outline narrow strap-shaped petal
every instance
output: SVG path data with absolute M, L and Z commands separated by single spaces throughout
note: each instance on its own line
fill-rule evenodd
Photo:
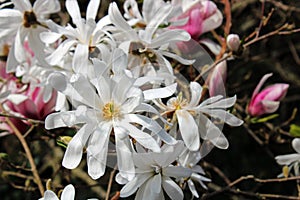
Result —
M 98 11 L 98 9 L 100 4 L 100 0 L 90 0 L 90 1 L 87 8 L 86 15 L 86 19 L 94 19 L 94 21 L 97 15 Z
M 195 107 L 193 106 L 195 106 L 199 103 L 201 96 L 202 92 L 202 88 L 200 84 L 196 82 L 191 82 L 190 84 L 191 98 L 189 106 Z
M 84 74 L 86 76 L 85 72 L 87 67 L 88 67 L 89 61 L 89 48 L 87 44 L 84 44 L 78 43 L 76 47 L 75 52 L 73 58 L 72 66 L 75 72 L 77 73 Z
M 184 41 L 189 41 L 191 38 L 189 34 L 186 31 L 182 30 L 170 30 L 165 32 L 164 32 L 154 39 L 151 42 L 147 47 L 152 48 L 154 48 L 162 46 L 163 44 L 167 44 L 171 42 Z
M 175 93 L 177 87 L 177 83 L 175 83 L 168 86 L 162 88 L 158 88 L 150 89 L 143 91 L 144 96 L 145 100 L 152 100 L 158 98 L 164 98 L 169 97 Z
M 184 196 L 181 188 L 171 179 L 169 177 L 163 176 L 162 185 L 164 190 L 167 194 L 172 200 L 183 200 Z
M 81 160 L 84 146 L 85 145 L 88 138 L 93 130 L 93 127 L 90 126 L 86 124 L 79 130 L 71 140 L 67 147 L 62 163 L 63 166 L 69 169 L 73 169 L 77 167 L 79 164 Z
M 87 153 L 88 174 L 92 177 L 90 178 L 96 179 L 100 178 L 105 172 L 107 160 L 107 156 L 109 137 L 112 128 L 111 124 L 105 122 L 101 123 L 100 123 L 98 127 L 92 135 L 88 142 Z
M 162 172 L 164 176 L 176 178 L 187 178 L 191 176 L 192 172 L 193 171 L 189 168 L 187 168 L 180 166 L 169 166 L 165 168 L 163 168 L 163 172 Z
M 73 22 L 81 32 L 82 30 L 82 20 L 79 7 L 77 0 L 66 0 L 65 5 L 67 9 L 67 10 L 71 17 Z
M 114 129 L 115 136 L 116 142 L 117 157 L 118 163 L 118 169 L 121 176 L 129 181 L 130 181 L 134 178 L 135 174 L 133 159 L 132 154 L 133 150 L 131 148 L 131 144 L 128 135 L 127 130 L 122 127 L 115 126 Z
M 172 145 L 170 144 L 174 144 L 177 142 L 174 138 L 167 134 L 167 132 L 154 120 L 150 118 L 146 117 L 142 115 L 133 114 L 129 114 L 125 116 L 127 118 L 124 120 L 128 120 L 128 122 L 135 123 L 137 123 L 150 130 L 154 133 L 152 134 L 158 135 L 159 138 L 166 143 Z
M 40 18 L 41 14 L 43 17 L 46 15 L 54 13 L 59 12 L 61 7 L 60 6 L 60 2 L 57 0 L 36 0 L 33 6 L 33 9 L 36 15 L 38 15 Z
M 211 116 L 212 117 L 219 119 L 224 122 L 231 126 L 239 126 L 243 124 L 243 120 L 241 120 L 232 114 L 224 110 L 218 109 L 213 110 L 205 109 L 206 110 L 201 110 L 205 113 Z
M 15 7 L 15 9 L 19 10 L 23 12 L 26 11 L 30 11 L 32 10 L 32 6 L 29 0 L 11 0 L 11 3 L 12 1 Z
M 179 125 L 180 132 L 184 142 L 188 149 L 192 151 L 196 151 L 199 150 L 200 144 L 200 139 L 198 131 L 198 127 L 193 117 L 188 111 L 184 110 L 177 110 L 176 113 L 177 120 Z
M 145 147 L 152 150 L 152 151 L 156 152 L 160 152 L 160 148 L 156 141 L 153 137 L 146 133 L 140 130 L 134 126 L 128 123 L 124 122 L 124 124 L 122 121 L 121 125 L 129 131 L 129 135 L 135 139 L 138 142 Z
M 152 176 L 152 173 L 140 173 L 142 174 L 137 174 L 134 179 L 130 181 L 121 189 L 120 193 L 120 197 L 127 197 L 133 194 L 144 182 Z
M 61 195 L 61 200 L 74 200 L 75 198 L 75 189 L 73 185 L 71 184 L 70 184 L 66 186 L 63 191 Z
M 147 19 L 148 23 L 146 27 L 145 31 L 142 38 L 146 43 L 151 43 L 152 38 L 159 25 L 167 18 L 172 11 L 172 6 L 169 4 L 165 4 L 158 8 L 158 10 L 153 11 L 155 12 L 154 16 L 151 17 L 151 19 Z M 152 3 L 152 5 L 150 7 L 154 6 L 154 3 Z M 147 12 L 143 12 L 144 15 Z
M 289 165 L 294 162 L 296 161 L 300 161 L 300 154 L 294 153 L 295 154 L 281 155 L 275 157 L 275 158 L 278 163 L 278 164 L 283 165 Z

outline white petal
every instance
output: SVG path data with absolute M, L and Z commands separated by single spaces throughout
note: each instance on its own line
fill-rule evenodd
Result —
M 11 0 L 13 3 L 15 7 L 15 9 L 19 10 L 23 12 L 26 11 L 30 11 L 32 10 L 32 6 L 29 0 L 21 0 L 23 1 L 17 0 Z
M 33 9 L 36 15 L 46 15 L 58 12 L 60 11 L 60 2 L 56 0 L 38 0 L 34 2 Z
M 17 105 L 23 102 L 28 99 L 28 96 L 20 94 L 11 94 L 7 96 L 7 100 L 11 101 L 13 104 Z
M 152 174 L 150 173 L 144 173 L 142 174 L 137 174 L 135 178 L 129 182 L 121 189 L 120 193 L 120 197 L 127 197 L 133 194 L 146 180 L 152 176 Z
M 300 154 L 298 154 L 294 153 L 296 154 L 280 155 L 275 157 L 276 160 L 278 164 L 283 165 L 289 165 L 294 162 L 296 161 L 300 161 Z
M 128 123 L 122 123 L 122 126 L 128 130 L 129 131 L 129 135 L 135 139 L 138 142 L 145 147 L 152 150 L 152 151 L 156 152 L 160 152 L 160 148 L 156 141 L 153 137 L 146 133 L 140 130 L 134 126 Z
M 92 18 L 90 19 L 95 19 L 97 15 L 99 6 L 100 4 L 100 0 L 90 0 L 90 1 L 87 8 L 86 15 L 86 19 Z
M 88 173 L 93 179 L 97 179 L 101 177 L 105 172 L 107 157 L 108 145 L 110 133 L 112 129 L 112 127 L 110 123 L 102 122 L 98 125 L 98 127 L 89 139 L 87 150 Z
M 20 11 L 12 9 L 1 9 L 0 12 L 0 37 L 1 39 L 5 37 L 11 37 L 15 35 L 17 33 L 18 27 L 22 25 L 22 14 Z
M 120 127 L 114 127 L 114 130 L 116 142 L 117 157 L 118 163 L 118 169 L 121 176 L 125 178 L 129 181 L 133 179 L 135 175 L 134 165 L 132 155 L 132 151 L 130 142 L 127 131 L 124 128 Z M 125 134 L 125 137 L 121 136 Z
M 143 91 L 144 96 L 145 100 L 152 100 L 158 98 L 164 98 L 169 97 L 175 93 L 177 87 L 177 83 L 174 83 L 174 84 L 161 88 L 149 89 L 145 91 Z
M 148 12 L 146 10 L 144 11 L 143 9 L 143 14 L 145 18 L 148 23 L 146 27 L 145 33 L 142 39 L 148 43 L 150 43 L 152 39 L 152 37 L 154 33 L 158 27 L 166 18 L 172 11 L 172 6 L 169 4 L 165 4 L 167 5 L 161 6 L 158 8 L 159 9 L 155 11 L 155 15 L 150 18 L 152 19 L 147 19 L 147 15 L 145 16 L 144 14 Z M 154 6 L 153 2 L 152 5 L 149 7 L 147 8 L 150 8 Z M 143 8 L 146 8 L 146 6 L 143 6 Z M 166 38 L 165 38 L 165 39 L 169 40 Z
M 173 53 L 166 51 L 160 51 L 163 55 L 174 59 L 181 63 L 181 64 L 186 65 L 191 65 L 195 63 L 195 60 L 193 59 L 185 59 L 175 53 Z
M 200 140 L 198 131 L 198 127 L 193 117 L 188 111 L 182 110 L 177 110 L 176 113 L 177 119 L 179 126 L 180 131 L 184 142 L 188 149 L 192 151 L 196 151 L 199 150 L 200 144 Z
M 224 122 L 231 126 L 239 126 L 243 124 L 243 121 L 236 117 L 232 114 L 224 110 L 223 110 L 217 109 L 219 110 L 203 110 L 203 112 L 215 118 L 219 119 Z
M 63 191 L 61 195 L 61 200 L 74 200 L 75 198 L 75 189 L 73 185 L 71 184 L 70 184 L 66 186 Z
M 52 32 L 43 32 L 40 34 L 40 38 L 44 43 L 49 44 L 51 44 L 57 41 L 62 35 L 63 34 Z
M 46 57 L 46 61 L 51 65 L 57 65 L 69 51 L 70 48 L 78 42 L 75 40 L 68 39 L 66 40 L 58 46 L 58 47 L 50 56 Z
M 187 182 L 188 184 L 188 186 L 193 195 L 197 198 L 199 198 L 198 192 L 197 191 L 195 185 L 192 180 L 189 179 Z
M 87 125 L 84 125 L 75 135 L 71 140 L 67 147 L 62 163 L 63 166 L 69 169 L 73 169 L 77 167 L 79 164 L 81 160 L 84 146 L 93 129 L 91 128 L 94 128 Z
M 127 64 L 128 60 L 127 61 L 127 56 L 124 51 L 118 48 L 113 51 L 113 52 L 112 69 L 115 75 L 120 75 L 124 74 L 124 70 L 127 68 Z
M 49 190 L 48 190 L 46 191 L 45 191 L 43 200 L 59 200 L 55 193 L 53 191 Z
M 77 27 L 80 30 L 82 30 L 82 20 L 79 7 L 77 0 L 66 0 L 65 5 L 67 9 L 67 10 L 71 17 L 73 22 Z
M 165 168 L 163 168 L 163 172 L 162 172 L 164 176 L 176 178 L 187 178 L 191 176 L 192 172 L 193 171 L 189 168 L 187 168 L 179 166 L 169 166 Z
M 88 55 L 89 51 L 89 49 L 88 45 L 86 45 L 78 43 L 76 48 L 75 51 L 72 64 L 74 71 L 77 73 L 85 75 L 83 72 L 85 72 L 87 67 L 88 67 L 89 59 Z
M 162 188 L 161 187 L 161 181 L 162 183 L 161 177 L 162 179 L 161 174 L 157 173 L 159 174 L 157 174 L 149 180 L 150 186 L 150 190 L 152 193 L 156 193 L 158 194 L 160 193 Z
M 294 140 L 293 138 L 292 145 L 292 146 L 297 153 L 300 153 L 300 138 L 295 138 Z
M 162 183 L 164 191 L 166 192 L 169 197 L 173 200 L 183 200 L 184 196 L 182 190 L 173 180 L 168 177 L 163 177 L 163 179 Z
M 32 49 L 38 61 L 41 65 L 46 66 L 48 65 L 46 61 L 45 60 L 45 52 L 44 54 L 45 45 L 41 40 L 39 36 L 40 34 L 44 29 L 45 28 L 38 28 L 31 30 L 28 35 L 28 40 L 30 48 Z
M 14 45 L 14 52 L 16 60 L 20 63 L 26 62 L 25 52 L 23 44 L 26 36 L 27 36 L 28 32 L 28 30 L 22 27 L 19 27 L 15 40 Z
M 126 116 L 126 120 L 128 120 L 128 122 L 135 123 L 137 123 L 143 126 L 143 128 L 148 128 L 146 129 L 151 130 L 154 135 L 158 135 L 159 138 L 167 144 L 174 144 L 178 142 L 174 139 L 174 138 L 167 134 L 167 133 L 157 122 L 150 118 L 146 117 L 142 115 L 133 114 L 129 114 L 127 115 Z
M 132 32 L 133 31 L 131 27 L 129 25 L 124 19 L 121 14 L 118 8 L 116 3 L 114 2 L 110 4 L 108 13 L 111 21 L 115 26 L 121 30 L 126 31 Z
M 167 44 L 172 42 L 183 41 L 189 41 L 191 37 L 186 31 L 182 30 L 171 30 L 164 32 L 160 35 L 159 36 L 152 40 L 151 44 L 146 47 L 152 48 L 156 48 L 162 46 L 163 44 Z
M 206 105 L 205 108 L 213 108 L 211 109 L 220 108 L 228 108 L 234 105 L 236 101 L 236 94 L 235 96 L 228 98 L 223 99 L 216 102 L 211 103 L 210 105 Z M 216 97 L 218 97 L 217 95 Z M 211 99 L 210 97 L 209 99 Z
M 197 105 L 199 103 L 201 96 L 202 92 L 202 88 L 200 84 L 196 82 L 191 82 L 190 85 L 191 94 L 191 98 L 189 106 L 193 106 L 192 107 Z

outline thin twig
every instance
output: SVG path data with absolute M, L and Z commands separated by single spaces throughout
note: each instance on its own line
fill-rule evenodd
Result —
M 231 182 L 227 176 L 217 167 L 207 162 L 203 161 L 203 167 L 212 169 L 212 170 L 218 174 L 224 181 L 228 186 Z
M 42 124 L 46 123 L 44 121 L 32 119 L 18 116 L 13 115 L 5 113 L 0 113 L 0 116 L 3 117 L 14 118 L 16 119 L 29 121 L 29 122 L 38 124 Z
M 211 197 L 227 191 L 230 191 L 232 187 L 243 181 L 248 180 L 254 180 L 255 182 L 262 183 L 282 182 L 297 180 L 300 180 L 300 176 L 290 177 L 286 178 L 268 179 L 262 179 L 256 178 L 252 175 L 247 175 L 249 176 L 242 176 L 229 184 L 225 187 L 219 190 L 212 192 L 208 194 L 206 194 L 200 199 L 207 199 Z M 268 197 L 263 195 L 274 195 L 272 194 L 257 194 L 251 193 L 258 197 L 260 196 L 264 197 Z M 275 196 L 274 198 L 276 198 Z M 277 196 L 278 198 L 278 195 Z
M 38 172 L 32 155 L 29 147 L 25 139 L 21 133 L 16 127 L 10 120 L 9 117 L 5 117 L 5 119 L 8 124 L 12 129 L 15 134 L 21 143 L 25 151 L 27 158 L 29 161 L 33 175 L 35 181 L 38 186 L 41 196 L 45 195 L 44 194 L 44 188 Z M 2 104 L 0 104 L 0 109 L 3 111 L 1 112 L 6 112 Z
M 111 171 L 109 180 L 108 185 L 106 196 L 105 200 L 109 200 L 110 193 L 113 181 L 113 179 L 117 169 L 117 166 L 115 166 L 113 170 L 114 171 Z
M 229 0 L 222 0 L 222 2 L 224 5 L 224 12 L 226 19 L 224 30 L 224 36 L 227 37 L 229 35 L 232 23 L 231 22 L 231 6 Z M 216 60 L 218 60 L 222 58 L 226 51 L 227 47 L 227 45 L 226 40 L 224 40 L 221 45 L 221 50 L 220 52 L 216 58 Z

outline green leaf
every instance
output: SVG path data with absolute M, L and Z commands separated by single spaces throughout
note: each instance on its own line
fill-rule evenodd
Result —
M 296 137 L 300 137 L 300 126 L 299 126 L 295 124 L 291 124 L 290 127 L 289 133 L 293 136 Z
M 261 118 L 251 118 L 250 122 L 254 124 L 257 123 L 263 123 L 278 117 L 280 115 L 278 114 L 274 114 Z

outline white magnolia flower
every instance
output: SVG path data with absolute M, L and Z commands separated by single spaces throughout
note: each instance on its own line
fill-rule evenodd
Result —
M 32 6 L 29 0 L 12 0 L 14 5 L 14 9 L 5 8 L 0 10 L 0 36 L 1 40 L 6 40 L 15 37 L 15 39 L 12 45 L 10 52 L 8 56 L 8 63 L 7 72 L 13 72 L 18 63 L 26 62 L 26 58 L 24 52 L 23 42 L 27 38 L 31 49 L 32 49 L 41 63 L 44 64 L 43 60 L 44 56 L 43 53 L 44 45 L 40 39 L 39 36 L 40 33 L 45 30 L 43 23 L 49 14 L 57 12 L 60 10 L 60 4 L 58 0 L 39 0 L 35 1 L 34 5 Z
M 120 43 L 119 48 L 121 48 L 126 52 L 130 52 L 144 58 L 142 60 L 142 61 L 146 58 L 150 59 L 154 59 L 158 62 L 160 68 L 165 68 L 161 70 L 170 74 L 173 74 L 173 70 L 169 62 L 165 57 L 169 57 L 175 59 L 184 64 L 188 65 L 192 64 L 195 60 L 188 60 L 184 59 L 168 50 L 168 46 L 176 42 L 183 41 L 189 41 L 191 38 L 187 32 L 183 30 L 172 30 L 165 28 L 159 28 L 170 14 L 172 10 L 172 4 L 164 4 L 156 9 L 154 1 L 145 1 L 144 3 L 150 6 L 143 12 L 143 17 L 147 23 L 145 26 L 134 28 L 124 19 L 119 10 L 116 3 L 111 3 L 109 7 L 109 17 L 111 22 L 115 27 L 116 30 L 113 31 L 113 37 Z
M 196 189 L 195 185 L 193 181 L 197 181 L 204 189 L 208 189 L 207 188 L 204 182 L 208 182 L 212 181 L 210 179 L 205 177 L 205 173 L 201 166 L 199 165 L 198 164 L 201 159 L 200 151 L 192 152 L 187 149 L 181 155 L 178 160 L 179 164 L 184 167 L 190 168 L 192 171 L 193 172 L 189 178 L 190 179 L 185 179 L 180 181 L 183 182 L 187 182 L 189 188 L 193 195 L 197 198 L 199 198 L 199 195 Z
M 74 200 L 75 198 L 75 189 L 73 185 L 71 184 L 70 184 L 66 186 L 62 192 L 60 196 L 60 200 Z M 40 200 L 59 200 L 59 198 L 54 192 L 50 190 L 46 190 L 44 194 L 44 197 L 39 199 Z M 87 200 L 98 200 L 94 198 L 90 199 Z
M 296 153 L 284 155 L 280 155 L 275 157 L 276 160 L 278 164 L 282 165 L 286 165 L 289 166 L 289 172 L 293 167 L 294 169 L 295 175 L 298 176 L 299 174 L 300 155 L 300 138 L 294 138 L 292 142 L 292 146 Z M 282 176 L 282 173 L 281 175 L 278 176 Z
M 63 159 L 63 166 L 70 169 L 77 167 L 81 160 L 83 149 L 86 145 L 88 169 L 89 175 L 96 180 L 104 174 L 106 163 L 109 139 L 111 135 L 115 138 L 118 165 L 121 176 L 126 179 L 131 180 L 134 175 L 134 167 L 131 161 L 132 145 L 129 136 L 133 138 L 144 147 L 150 149 L 155 152 L 160 152 L 160 148 L 157 142 L 152 136 L 132 124 L 138 124 L 160 138 L 163 141 L 168 144 L 173 144 L 177 141 L 167 134 L 156 121 L 143 115 L 138 114 L 139 112 L 158 113 L 155 109 L 147 104 L 143 103 L 143 94 L 141 90 L 133 85 L 134 81 L 125 75 L 117 81 L 108 78 L 100 77 L 89 82 L 85 77 L 79 75 L 71 79 L 71 83 L 63 74 L 55 73 L 50 76 L 50 81 L 55 89 L 61 92 L 77 103 L 77 110 L 55 113 L 48 116 L 45 123 L 47 129 L 77 125 L 83 125 L 69 143 Z
M 199 104 L 201 97 L 202 92 L 202 88 L 199 83 L 195 82 L 191 82 L 190 85 L 191 98 L 189 102 L 183 98 L 181 94 L 168 100 L 167 105 L 165 105 L 161 102 L 158 102 L 158 106 L 168 112 L 174 112 L 178 123 L 181 136 L 185 144 L 190 151 L 198 151 L 200 146 L 200 137 L 205 140 L 209 140 L 212 144 L 219 148 L 224 149 L 228 148 L 228 142 L 226 138 L 221 131 L 207 116 L 220 120 L 232 126 L 239 126 L 244 122 L 223 109 L 229 108 L 235 104 L 236 97 L 227 98 L 223 99 L 220 95 L 212 97 L 206 100 Z
M 171 165 L 179 156 L 184 150 L 184 146 L 182 142 L 178 142 L 176 145 L 172 146 L 164 145 L 160 153 L 155 152 L 141 153 L 137 153 L 133 155 L 133 160 L 136 167 L 136 175 L 134 179 L 130 181 L 121 189 L 120 194 L 121 197 L 127 197 L 135 193 L 138 189 L 135 199 L 137 200 L 144 199 L 155 200 L 159 200 L 164 199 L 163 189 L 169 197 L 173 200 L 177 200 L 183 199 L 184 195 L 181 188 L 169 177 L 176 178 L 181 178 L 190 177 L 192 172 L 189 168 L 185 168 L 181 166 L 177 166 Z
M 100 0 L 90 0 L 87 9 L 86 14 L 86 19 L 81 18 L 80 9 L 77 0 L 66 0 L 66 8 L 72 19 L 72 21 L 76 26 L 74 29 L 70 24 L 66 27 L 62 27 L 49 20 L 47 23 L 52 32 L 42 32 L 41 37 L 42 41 L 49 44 L 53 43 L 59 39 L 63 36 L 67 37 L 58 47 L 55 51 L 50 54 L 46 59 L 50 65 L 57 65 L 64 59 L 65 55 L 71 52 L 74 52 L 72 62 L 72 67 L 75 73 L 80 73 L 85 75 L 85 76 L 93 73 L 91 69 L 92 65 L 90 59 L 96 51 L 102 48 L 107 48 L 102 44 L 105 40 L 107 43 L 109 39 L 105 38 L 102 29 L 109 21 L 107 17 L 102 18 L 96 25 L 95 19 L 97 15 L 98 9 L 100 4 Z

